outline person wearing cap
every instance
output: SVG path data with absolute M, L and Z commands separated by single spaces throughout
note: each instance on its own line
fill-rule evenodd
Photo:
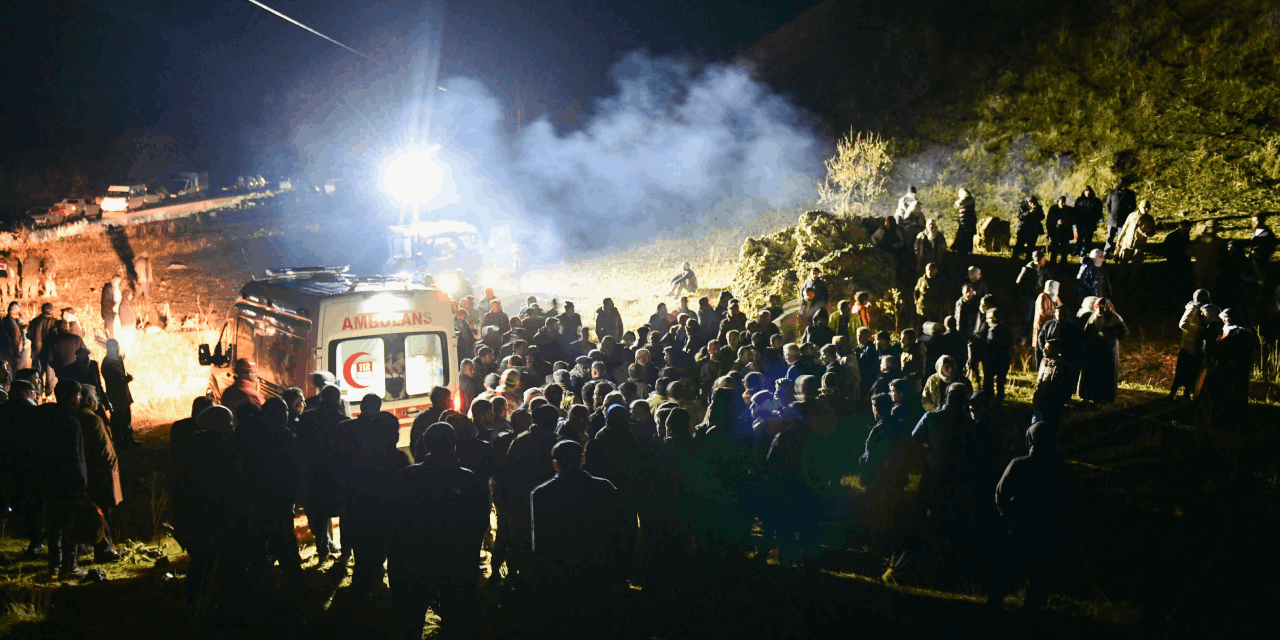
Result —
M 223 392 L 221 404 L 233 412 L 243 403 L 248 402 L 260 407 L 265 400 L 258 388 L 256 370 L 256 364 L 252 361 L 245 358 L 240 358 L 235 361 L 233 369 L 234 377 L 232 385 Z
M 111 408 L 110 422 L 113 436 L 116 441 L 117 448 L 128 448 L 139 444 L 135 439 L 132 423 L 131 406 L 133 402 L 130 385 L 134 377 L 127 372 L 118 342 L 112 338 L 106 342 L 106 355 L 101 364 L 101 372 L 105 386 L 105 397 Z
M 1077 298 L 1081 300 L 1090 297 L 1110 298 L 1112 292 L 1110 279 L 1105 266 L 1105 252 L 1101 249 L 1094 249 L 1082 261 L 1076 277 L 1077 281 Z
M 419 448 L 427 453 L 424 458 L 401 472 L 395 481 L 390 500 L 391 541 L 388 556 L 388 570 L 397 638 L 421 638 L 428 607 L 441 618 L 442 627 L 452 632 L 465 627 L 475 614 L 474 591 L 482 539 L 489 523 L 489 504 L 486 488 L 477 481 L 474 473 L 461 466 L 456 455 L 456 433 L 449 424 L 434 423 L 422 434 Z
M 1072 205 L 1076 238 L 1076 255 L 1083 257 L 1093 248 L 1093 238 L 1103 216 L 1103 203 L 1096 195 L 1091 186 L 1085 186 L 1081 194 Z
M 47 344 L 56 333 L 58 320 L 54 315 L 54 306 L 50 303 L 44 303 L 41 308 L 41 315 L 31 321 L 27 330 L 27 337 L 31 342 L 31 366 L 41 373 L 41 382 L 45 395 L 51 394 L 54 386 L 54 373 L 49 364 L 47 352 L 45 348 Z
M 583 469 L 586 457 L 580 444 L 570 439 L 556 444 L 550 453 L 555 474 L 552 478 L 536 487 L 531 494 L 532 563 L 531 572 L 541 594 L 553 594 L 564 609 L 556 614 L 552 627 L 561 627 L 557 636 L 574 637 L 589 628 L 599 629 L 599 617 L 612 611 L 610 600 L 617 589 L 624 585 L 628 566 L 628 541 L 635 524 L 633 509 L 628 509 L 620 493 L 609 480 L 595 477 Z
M 1072 526 L 1075 522 L 1079 488 L 1078 479 L 1057 451 L 1055 429 L 1044 423 L 1035 423 L 1026 431 L 1027 455 L 1013 459 L 1006 468 L 996 488 L 995 505 L 999 513 L 1001 536 L 993 579 L 988 589 L 987 605 L 1000 610 L 1004 600 L 1023 576 L 1029 581 L 1023 608 L 1032 611 L 1043 608 L 1073 537 Z

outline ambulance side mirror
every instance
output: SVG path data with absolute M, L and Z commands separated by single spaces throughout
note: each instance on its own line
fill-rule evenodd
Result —
M 201 344 L 198 348 L 198 358 L 200 366 L 210 366 L 213 362 L 209 344 Z

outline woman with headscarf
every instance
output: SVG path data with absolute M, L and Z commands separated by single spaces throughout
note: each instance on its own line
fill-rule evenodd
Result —
M 1045 283 L 1044 291 L 1039 294 L 1036 300 L 1032 325 L 1032 344 L 1036 346 L 1036 357 L 1037 367 L 1044 354 L 1039 346 L 1039 333 L 1044 324 L 1054 318 L 1054 311 L 1063 304 L 1059 296 L 1060 282 L 1050 280 Z
M 1093 310 L 1084 326 L 1085 342 L 1085 352 L 1078 393 L 1083 400 L 1094 403 L 1105 403 L 1112 402 L 1117 398 L 1119 365 L 1119 342 L 1127 336 L 1128 330 L 1123 320 L 1113 309 L 1109 299 L 1097 298 L 1093 305 Z

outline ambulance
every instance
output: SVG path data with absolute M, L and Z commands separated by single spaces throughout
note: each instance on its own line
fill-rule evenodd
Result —
M 367 393 L 383 398 L 382 410 L 394 414 L 401 424 L 399 447 L 407 447 L 413 418 L 430 406 L 429 393 L 436 386 L 448 387 L 457 403 L 457 339 L 454 333 L 452 303 L 445 292 L 392 276 L 354 276 L 345 266 L 268 269 L 265 278 L 246 283 L 228 314 L 216 344 L 199 346 L 199 362 L 210 367 L 208 394 L 217 401 L 233 382 L 233 365 L 241 357 L 256 363 L 258 388 L 266 397 L 279 396 L 290 386 L 300 387 L 308 397 L 318 393 L 311 380 L 313 371 L 322 370 L 332 372 L 345 401 L 354 410 Z

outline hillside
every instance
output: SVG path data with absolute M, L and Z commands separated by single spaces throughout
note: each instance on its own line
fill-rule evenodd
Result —
M 1022 3 L 992 2 L 977 10 L 918 0 L 872 16 L 851 0 L 828 0 L 762 40 L 748 52 L 760 76 L 819 114 L 836 131 L 868 127 L 895 135 L 900 144 L 890 192 L 894 199 L 909 183 L 921 187 L 928 211 L 949 211 L 956 186 L 968 185 L 977 195 L 981 215 L 1010 215 L 1018 199 L 1034 192 L 1046 201 L 1064 193 L 1073 199 L 1087 183 L 1103 194 L 1122 176 L 1131 177 L 1140 196 L 1152 199 L 1159 217 L 1186 210 L 1191 218 L 1236 218 L 1226 226 L 1242 226 L 1251 211 L 1280 211 L 1280 89 L 1276 84 L 1280 46 L 1280 12 L 1273 3 L 1257 0 L 1136 2 Z

